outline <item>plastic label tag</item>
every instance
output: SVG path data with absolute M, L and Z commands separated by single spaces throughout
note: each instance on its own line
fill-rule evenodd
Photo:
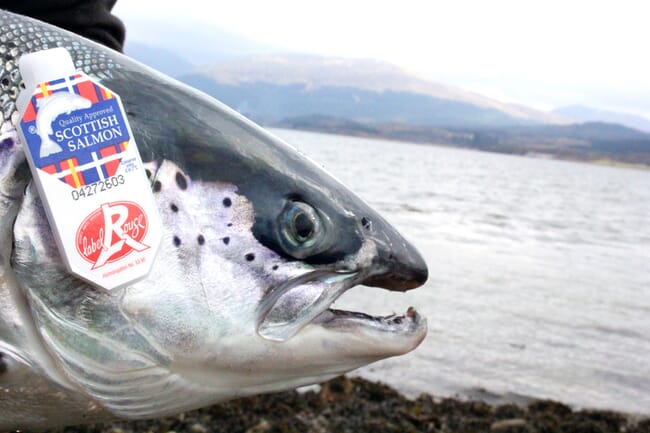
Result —
M 110 290 L 127 285 L 147 276 L 153 264 L 162 236 L 162 229 L 151 189 L 119 96 L 81 72 L 73 72 L 26 88 L 30 99 L 23 98 L 26 106 L 21 113 L 19 132 L 22 136 L 30 166 L 60 252 L 70 272 L 95 285 Z M 30 71 L 23 71 L 23 62 L 21 58 L 21 71 L 24 77 L 29 76 Z M 27 56 L 39 56 L 39 52 Z

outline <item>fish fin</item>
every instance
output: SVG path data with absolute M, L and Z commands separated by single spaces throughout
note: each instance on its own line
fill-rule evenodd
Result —
M 51 238 L 40 239 L 48 245 L 43 256 L 45 260 L 37 264 L 46 276 L 62 275 L 59 279 L 33 279 L 33 244 L 26 235 L 14 235 L 15 243 L 11 259 L 18 281 L 26 296 L 43 343 L 67 382 L 96 403 L 112 413 L 125 418 L 144 418 L 177 413 L 215 400 L 214 390 L 182 377 L 171 369 L 169 358 L 152 343 L 120 312 L 120 296 L 97 289 L 65 274 L 57 255 L 55 244 Z M 42 209 L 29 201 L 38 199 L 32 187 L 23 198 L 24 205 L 17 220 L 22 224 L 44 223 L 45 219 Z M 36 212 L 33 216 L 26 213 L 30 209 Z
M 163 358 L 154 357 L 145 349 L 140 352 L 126 346 L 117 338 L 111 338 L 88 329 L 82 329 L 58 318 L 53 313 L 48 319 L 53 320 L 42 328 L 43 339 L 50 350 L 59 361 L 67 377 L 99 404 L 112 413 L 121 417 L 135 419 L 174 414 L 189 408 L 197 407 L 206 401 L 214 401 L 214 390 L 205 389 L 198 384 L 189 382 L 171 370 Z
M 131 360 L 132 365 L 132 369 L 115 368 L 85 357 L 59 350 L 64 366 L 64 370 L 71 379 L 105 408 L 111 412 L 121 417 L 134 419 L 158 416 L 180 412 L 184 408 L 178 406 L 197 399 L 197 393 L 194 386 L 164 367 L 136 360 Z M 57 346 L 51 339 L 49 342 L 53 347 Z

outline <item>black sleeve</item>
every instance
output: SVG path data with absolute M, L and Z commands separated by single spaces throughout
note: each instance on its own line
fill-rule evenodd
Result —
M 117 0 L 0 0 L 0 8 L 38 19 L 68 30 L 98 42 L 118 51 L 122 51 L 125 35 L 125 29 L 123 24 L 118 18 L 111 14 L 111 10 Z

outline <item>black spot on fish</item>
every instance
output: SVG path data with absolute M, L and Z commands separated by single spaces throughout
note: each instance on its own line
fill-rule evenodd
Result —
M 9 149 L 13 147 L 14 145 L 14 141 L 12 138 L 8 137 L 9 138 L 6 138 L 0 142 L 0 149 L 5 148 Z
M 227 226 L 228 227 L 232 227 L 233 224 L 232 223 L 228 223 Z
M 199 245 L 204 245 L 205 243 L 205 239 L 203 235 L 199 235 L 197 238 L 197 241 Z
M 245 255 L 245 259 L 250 262 L 251 260 L 252 262 L 255 258 L 255 255 L 253 253 L 249 253 Z
M 145 172 L 148 179 L 151 179 L 152 173 L 149 169 L 145 169 Z
M 182 190 L 186 190 L 188 185 L 187 180 L 183 174 L 179 172 L 177 172 L 175 177 L 178 187 Z
M 277 271 L 279 267 L 278 265 L 274 265 L 272 268 L 272 270 L 276 271 L 276 269 Z
M 228 245 L 230 241 L 230 238 L 228 237 L 224 237 L 222 240 L 224 244 Z
M 8 78 L 5 77 L 0 81 L 4 89 L 8 88 L 10 83 Z
M 173 244 L 177 247 L 179 247 L 181 244 L 181 240 L 178 236 L 174 236 L 173 240 Z
M 160 192 L 162 187 L 162 185 L 160 181 L 155 181 L 153 185 L 153 191 L 156 192 Z
M 224 207 L 230 207 L 232 204 L 232 200 L 228 197 L 227 197 L 223 199 L 223 203 L 222 201 Z
M 172 203 L 170 207 L 173 212 L 178 212 L 179 208 L 174 204 Z
M 7 372 L 8 368 L 7 364 L 4 360 L 4 353 L 0 352 L 0 374 L 3 374 Z
M 372 226 L 372 224 L 371 220 L 366 217 L 364 217 L 361 219 L 361 223 L 363 227 L 367 230 L 370 230 Z

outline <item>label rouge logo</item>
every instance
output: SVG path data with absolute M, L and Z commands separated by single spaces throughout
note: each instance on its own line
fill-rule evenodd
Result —
M 147 232 L 148 220 L 144 211 L 138 204 L 128 201 L 120 201 L 104 204 L 83 220 L 76 234 L 76 246 L 79 253 L 84 259 L 93 264 L 92 269 L 96 269 L 106 264 L 122 259 L 133 251 L 144 251 L 150 247 L 142 243 Z

